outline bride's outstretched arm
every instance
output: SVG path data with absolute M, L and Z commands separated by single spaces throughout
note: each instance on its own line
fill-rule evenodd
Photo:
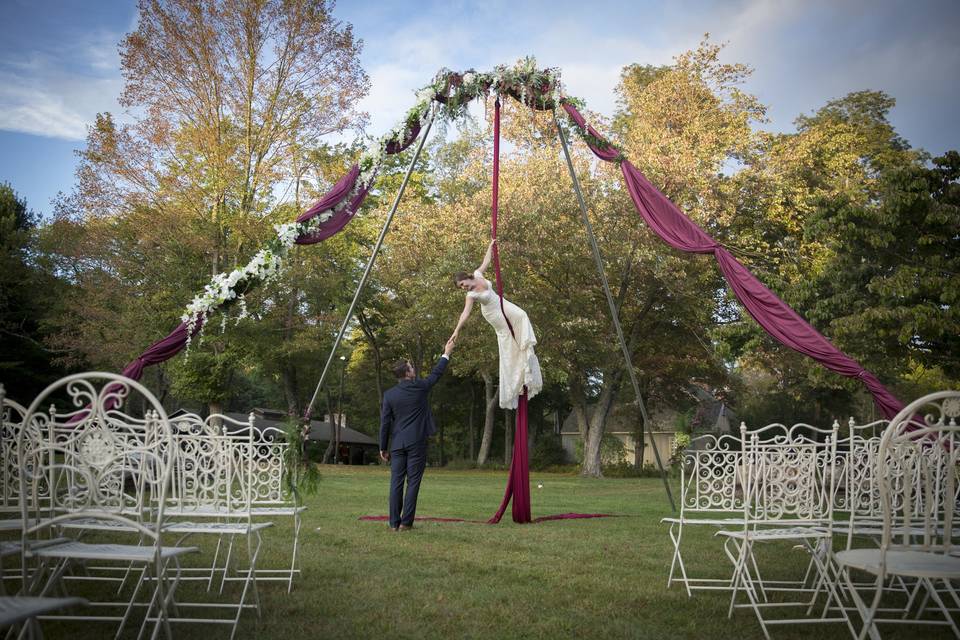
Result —
M 478 268 L 479 272 L 483 273 L 489 265 L 492 258 L 492 254 L 493 248 L 496 242 L 496 239 L 492 239 L 489 244 L 484 258 L 481 264 Z
M 474 298 L 467 296 L 465 300 L 464 308 L 459 317 L 458 322 L 451 337 L 455 340 L 458 336 L 460 329 L 469 317 L 471 313 L 474 303 Z

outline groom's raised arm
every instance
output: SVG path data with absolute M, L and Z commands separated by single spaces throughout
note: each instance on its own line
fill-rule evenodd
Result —
M 423 380 L 427 389 L 432 388 L 443 374 L 449 361 L 450 355 L 456 342 L 452 336 L 446 343 L 444 352 L 443 354 L 429 375 Z
M 449 354 L 443 354 L 428 376 L 424 379 L 425 385 L 427 389 L 432 388 L 438 381 L 446 369 L 449 359 Z

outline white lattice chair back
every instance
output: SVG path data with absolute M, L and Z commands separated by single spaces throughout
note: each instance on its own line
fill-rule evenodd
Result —
M 5 396 L 4 388 L 0 384 L 0 459 L 0 493 L 0 512 L 10 513 L 19 510 L 19 467 L 16 456 L 17 438 L 26 414 L 26 408 Z
M 828 430 L 825 441 L 818 440 L 817 434 L 823 435 L 824 430 L 805 424 L 799 424 L 789 428 L 782 424 L 774 424 L 750 431 L 741 425 L 746 481 L 744 513 L 747 521 L 762 522 L 783 521 L 816 523 L 832 519 L 832 497 L 835 491 L 836 429 Z
M 48 386 L 27 409 L 24 424 L 18 436 L 17 459 L 20 466 L 21 514 L 25 521 L 38 524 L 24 528 L 24 541 L 45 535 L 55 525 L 68 520 L 96 519 L 115 522 L 120 526 L 133 529 L 159 544 L 171 469 L 172 439 L 169 422 L 162 406 L 149 390 L 135 381 L 110 373 L 91 372 L 68 376 Z M 142 405 L 146 409 L 140 418 L 123 413 L 124 407 Z
M 274 505 L 285 504 L 289 501 L 284 480 L 286 452 L 289 445 L 283 430 L 273 427 L 267 427 L 257 431 L 254 437 L 252 453 L 249 459 L 250 469 L 250 497 L 253 505 Z
M 879 420 L 860 425 L 851 417 L 846 424 L 846 432 L 838 438 L 837 468 L 839 489 L 834 502 L 834 512 L 845 512 L 861 518 L 880 519 L 882 512 L 880 503 L 878 482 L 874 476 L 875 463 L 882 435 L 889 424 L 889 420 Z
M 741 467 L 741 443 L 739 439 L 727 434 L 717 435 L 707 434 L 693 438 L 683 455 L 683 463 L 681 467 L 681 510 L 691 512 L 733 512 L 742 509 L 742 483 L 737 474 Z
M 960 391 L 942 391 L 925 396 L 909 404 L 891 422 L 881 441 L 875 467 L 883 513 L 883 534 L 880 547 L 886 552 L 891 549 L 909 549 L 948 553 L 957 548 L 956 520 L 958 495 L 957 476 L 960 450 Z

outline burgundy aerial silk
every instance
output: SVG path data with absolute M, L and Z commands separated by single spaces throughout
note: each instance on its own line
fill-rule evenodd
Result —
M 496 513 L 488 520 L 486 524 L 496 524 L 500 522 L 508 504 L 512 501 L 512 512 L 513 522 L 526 523 L 552 519 L 566 519 L 604 517 L 604 514 L 580 514 L 572 513 L 547 516 L 533 520 L 531 515 L 528 449 L 528 396 L 525 388 L 518 400 L 513 452 L 504 496 Z M 491 220 L 491 237 L 497 239 L 498 219 L 500 115 L 500 100 L 496 99 L 494 105 L 493 164 Z M 504 309 L 503 286 L 500 264 L 498 246 L 494 244 L 492 254 L 501 312 L 514 339 L 516 335 Z
M 518 401 L 513 454 L 504 497 L 496 513 L 489 519 L 488 524 L 498 524 L 508 504 L 513 497 L 512 515 L 514 522 L 529 523 L 531 519 L 527 446 L 527 394 L 525 388 Z M 500 116 L 500 102 L 498 97 L 494 105 L 493 162 L 492 189 L 491 226 L 492 239 L 497 239 L 498 215 Z M 515 335 L 513 328 L 505 312 L 503 298 L 503 286 L 499 258 L 498 246 L 494 243 L 492 252 L 497 290 L 501 312 L 514 339 Z
M 497 239 L 498 217 L 499 171 L 500 112 L 500 102 L 498 97 L 494 104 L 493 174 L 492 179 L 491 235 L 493 241 Z M 511 323 L 505 312 L 503 299 L 503 286 L 500 266 L 498 245 L 494 244 L 492 254 L 495 273 L 495 278 L 501 311 L 511 334 L 515 338 L 515 334 Z
M 729 252 L 680 211 L 678 207 L 652 185 L 642 173 L 627 160 L 592 127 L 588 127 L 588 133 L 597 140 L 604 141 L 603 147 L 593 144 L 588 145 L 597 157 L 610 163 L 622 159 L 620 164 L 625 183 L 638 212 L 654 232 L 667 244 L 682 251 L 696 253 L 713 253 L 723 275 L 739 301 L 764 330 L 786 346 L 815 360 L 830 370 L 847 377 L 858 378 L 872 394 L 875 403 L 886 419 L 891 419 L 903 408 L 904 404 L 891 394 L 874 375 L 840 350 L 765 286 Z M 582 128 L 586 121 L 573 105 L 564 102 L 563 107 L 571 118 Z
M 499 523 L 509 503 L 513 500 L 512 511 L 513 521 L 519 523 L 531 523 L 531 514 L 528 455 L 527 398 L 526 387 L 519 398 L 516 419 L 513 453 L 505 493 L 497 512 L 487 521 L 488 525 Z

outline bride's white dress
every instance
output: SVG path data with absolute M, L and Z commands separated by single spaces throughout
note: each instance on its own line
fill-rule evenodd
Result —
M 486 291 L 470 291 L 466 295 L 479 302 L 483 316 L 496 331 L 499 350 L 499 403 L 501 408 L 510 409 L 516 408 L 524 386 L 527 386 L 528 398 L 532 398 L 540 392 L 543 385 L 539 362 L 534 350 L 537 340 L 531 323 L 525 311 L 507 300 L 503 299 L 503 309 L 512 326 L 516 338 L 512 335 L 500 307 L 500 300 L 491 282 L 483 277 L 482 272 L 474 271 L 474 277 L 485 281 L 487 286 Z

